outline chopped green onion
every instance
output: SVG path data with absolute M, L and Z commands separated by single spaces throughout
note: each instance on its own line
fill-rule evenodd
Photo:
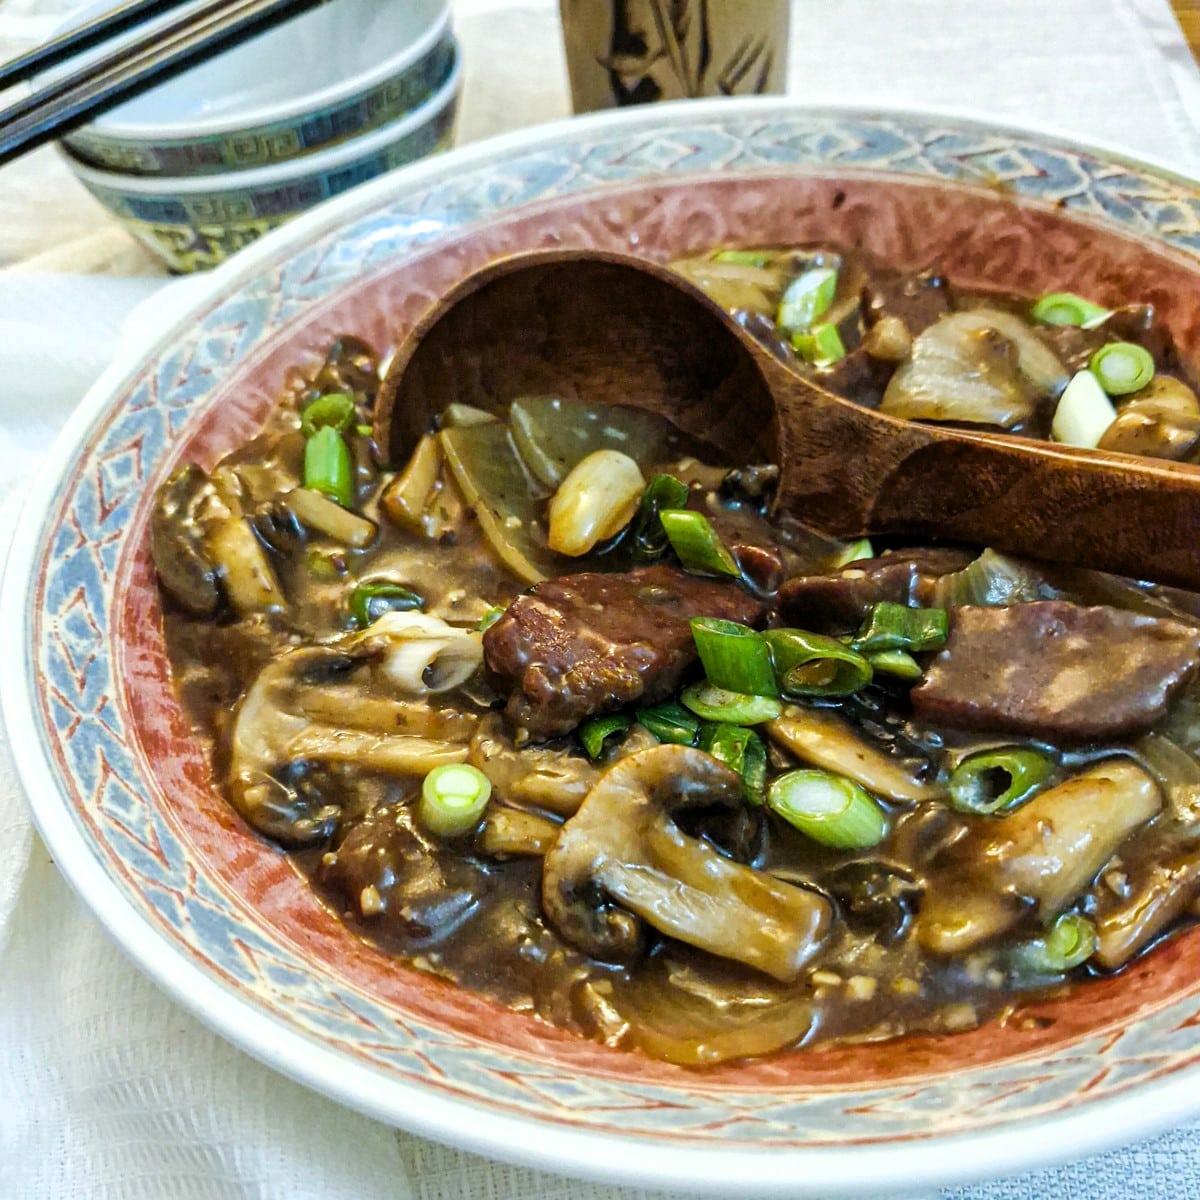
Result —
M 373 436 L 373 427 L 368 424 L 359 424 L 355 426 L 355 432 L 361 437 L 369 437 Z
M 1015 948 L 1012 954 L 1012 963 L 1020 973 L 1034 975 L 1048 975 L 1061 974 L 1080 966 L 1092 956 L 1097 946 L 1097 937 L 1094 925 L 1090 920 L 1077 914 L 1069 913 L 1059 916 L 1041 937 L 1035 938 Z
M 314 548 L 310 548 L 306 559 L 309 572 L 314 578 L 324 581 L 330 581 L 338 579 L 345 574 L 347 569 L 343 558 L 339 555 L 331 555 L 325 551 Z
M 846 349 L 836 326 L 832 324 L 818 324 L 813 326 L 809 332 L 794 332 L 791 337 L 792 347 L 803 360 L 816 366 L 828 366 L 846 357 Z
M 945 609 L 912 607 L 885 601 L 874 604 L 862 625 L 851 641 L 852 648 L 868 654 L 891 650 L 926 651 L 941 648 L 946 642 L 948 627 L 948 616 Z
M 479 622 L 477 628 L 478 632 L 484 632 L 499 620 L 506 610 L 503 607 L 495 606 L 488 609 Z
M 476 827 L 486 808 L 491 794 L 491 784 L 486 775 L 475 767 L 464 763 L 451 763 L 434 768 L 424 779 L 418 807 L 418 817 L 427 830 L 439 837 L 453 837 L 468 833 Z
M 1118 415 L 1098 378 L 1089 368 L 1076 373 L 1065 388 L 1057 404 L 1051 427 L 1052 438 L 1061 443 L 1086 448 L 1095 448 Z
M 765 745 L 760 737 L 750 729 L 734 725 L 714 723 L 707 723 L 701 727 L 698 744 L 699 748 L 733 769 L 741 777 L 744 796 L 749 803 L 761 806 L 765 797 L 767 774 L 767 757 Z
M 636 720 L 661 742 L 688 745 L 694 745 L 700 728 L 700 722 L 677 702 L 668 702 L 656 706 L 637 710 Z
M 784 695 L 790 697 L 851 695 L 871 682 L 873 673 L 869 661 L 861 654 L 837 639 L 796 629 L 776 629 L 767 631 L 762 635 L 770 647 L 777 678 Z
M 727 249 L 718 252 L 713 257 L 713 261 L 759 268 L 765 267 L 768 260 L 766 253 L 759 251 L 731 249 Z
M 355 407 L 353 397 L 345 393 L 332 393 L 317 398 L 304 407 L 301 413 L 301 430 L 306 437 L 311 437 L 321 428 L 331 428 L 340 433 L 345 432 L 353 422 L 355 414 Z
M 1053 773 L 1054 763 L 1047 755 L 1033 748 L 1014 746 L 977 752 L 963 759 L 952 772 L 949 782 L 951 803 L 958 811 L 975 814 L 989 814 L 1006 811 L 1022 803 L 1035 793 Z
M 317 430 L 306 442 L 304 458 L 304 487 L 321 493 L 335 501 L 344 508 L 349 508 L 353 501 L 353 471 L 349 449 L 340 434 L 333 427 L 326 426 Z
M 633 723 L 632 718 L 623 714 L 609 714 L 588 719 L 579 726 L 578 733 L 581 742 L 590 759 L 594 761 L 601 757 L 606 740 L 612 735 L 627 730 Z
M 759 633 L 747 626 L 732 621 L 715 618 L 701 617 L 691 619 L 691 631 L 709 683 L 728 691 L 775 697 L 779 695 L 769 646 Z
M 875 552 L 871 541 L 865 537 L 845 544 L 830 566 L 834 568 L 840 568 L 857 561 L 874 558 Z
M 1109 396 L 1123 396 L 1140 390 L 1150 383 L 1155 373 L 1155 363 L 1152 355 L 1143 346 L 1127 342 L 1114 342 L 1103 346 L 1094 353 L 1088 366 Z
M 1091 328 L 1103 322 L 1110 315 L 1110 311 L 1075 294 L 1065 292 L 1045 294 L 1032 305 L 1031 314 L 1034 320 L 1047 324 Z
M 782 329 L 788 332 L 807 329 L 828 310 L 836 294 L 838 274 L 834 268 L 820 267 L 806 271 L 790 283 L 783 295 L 777 311 L 776 324 Z
M 824 845 L 837 849 L 865 849 L 878 845 L 887 836 L 888 816 L 873 796 L 858 784 L 842 776 L 815 769 L 793 770 L 778 777 L 772 782 L 767 794 L 767 806 L 803 833 Z
M 921 678 L 923 672 L 919 663 L 904 650 L 887 650 L 876 653 L 868 654 L 867 657 L 875 673 L 888 675 L 907 681 L 914 681 Z
M 713 526 L 703 514 L 689 510 L 663 508 L 658 515 L 672 547 L 685 570 L 738 577 L 742 574 L 731 554 L 721 541 Z
M 660 474 L 651 481 L 643 494 L 639 510 L 632 523 L 630 545 L 634 559 L 638 561 L 651 561 L 661 557 L 668 548 L 669 540 L 660 518 L 661 509 L 683 509 L 690 495 L 688 485 L 668 474 Z
M 350 598 L 351 611 L 359 627 L 365 628 L 387 612 L 396 611 L 410 611 L 423 607 L 423 597 L 400 584 L 385 582 L 359 584 L 353 588 Z
M 680 697 L 682 705 L 704 720 L 737 725 L 754 725 L 776 719 L 781 715 L 783 706 L 778 699 L 727 691 L 709 684 L 696 684 L 684 689 Z

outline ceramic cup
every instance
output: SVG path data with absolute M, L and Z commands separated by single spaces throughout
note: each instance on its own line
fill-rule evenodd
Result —
M 316 204 L 386 172 L 448 147 L 452 143 L 461 77 L 456 55 L 449 77 L 427 101 L 401 118 L 369 133 L 285 162 L 221 174 L 178 177 L 138 176 L 101 171 L 65 155 L 69 166 L 94 197 L 165 262 L 174 274 L 210 269 L 266 232 Z
M 447 81 L 455 55 L 449 0 L 335 0 L 203 63 L 102 115 L 63 140 L 72 156 L 101 170 L 130 175 L 174 177 L 221 174 L 279 163 L 332 146 L 393 123 L 423 104 Z M 68 28 L 106 8 L 110 0 L 73 12 Z
M 576 113 L 663 100 L 785 92 L 790 0 L 559 0 L 573 104 Z

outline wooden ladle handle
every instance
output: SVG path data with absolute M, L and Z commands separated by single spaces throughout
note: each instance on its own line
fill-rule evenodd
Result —
M 1003 434 L 975 433 L 891 418 L 833 394 L 790 368 L 703 292 L 668 268 L 626 255 L 589 250 L 551 250 L 500 260 L 469 277 L 434 307 L 398 349 L 377 401 L 376 438 L 399 463 L 448 403 L 459 401 L 499 410 L 517 396 L 550 392 L 602 404 L 623 404 L 659 413 L 733 462 L 777 461 L 782 469 L 776 508 L 833 537 L 894 533 L 990 545 L 1006 551 L 1200 590 L 1200 468 L 1145 458 L 1081 450 Z
M 1119 454 L 1081 450 L 1043 441 L 918 424 L 884 416 L 812 387 L 792 372 L 761 359 L 779 405 L 781 480 L 777 506 L 832 536 L 897 533 L 987 545 L 1011 552 L 1200 590 L 1200 468 Z

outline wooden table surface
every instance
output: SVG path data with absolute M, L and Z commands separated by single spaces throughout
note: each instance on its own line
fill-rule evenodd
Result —
M 1172 0 L 1172 5 L 1187 40 L 1197 58 L 1200 59 L 1200 0 Z

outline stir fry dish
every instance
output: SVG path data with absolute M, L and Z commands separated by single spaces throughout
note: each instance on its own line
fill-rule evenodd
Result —
M 402 462 L 384 463 L 371 435 L 380 361 L 370 347 L 344 336 L 312 378 L 295 381 L 260 435 L 207 471 L 188 464 L 160 487 L 150 533 L 175 684 L 230 803 L 253 829 L 288 854 L 327 905 L 358 933 L 415 968 L 587 1037 L 693 1067 L 828 1042 L 965 1030 L 1125 965 L 1200 912 L 1200 596 L 1084 570 L 1015 559 L 981 547 L 829 542 L 772 509 L 776 464 L 727 461 L 653 414 L 572 396 L 511 396 L 493 412 L 451 403 Z M 1105 309 L 1070 293 L 1033 298 L 958 288 L 934 275 L 897 272 L 854 251 L 726 250 L 676 264 L 779 353 L 849 398 L 910 419 L 946 421 L 1190 461 L 1199 452 L 1200 412 L 1185 366 L 1148 306 Z

